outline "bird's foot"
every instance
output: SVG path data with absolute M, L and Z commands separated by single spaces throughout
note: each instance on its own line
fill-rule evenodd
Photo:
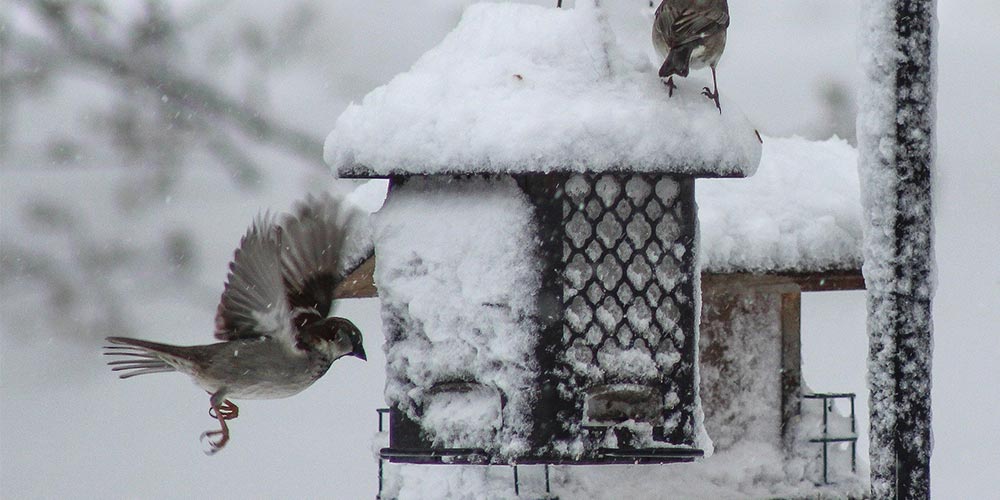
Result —
M 224 427 L 219 430 L 211 431 L 206 431 L 201 434 L 200 438 L 201 442 L 207 440 L 210 447 L 205 453 L 208 455 L 213 455 L 223 448 L 229 442 L 229 433 L 228 428 Z M 216 441 L 211 439 L 216 436 L 220 436 Z
M 704 86 L 701 94 L 714 101 L 720 113 L 722 113 L 720 101 L 719 97 L 719 93 L 717 90 L 714 92 L 706 86 L 705 88 Z
M 230 420 L 237 418 L 239 415 L 239 407 L 227 399 L 219 407 L 217 412 L 215 407 L 210 407 L 209 414 L 213 419 Z
M 201 434 L 200 438 L 201 442 L 207 439 L 210 447 L 206 454 L 211 455 L 215 454 L 225 446 L 230 438 L 228 426 L 226 421 L 238 417 L 238 407 L 229 400 L 225 400 L 219 404 L 213 397 L 212 407 L 209 414 L 219 422 L 220 429 L 215 431 L 207 431 Z M 212 440 L 216 435 L 218 439 Z
M 667 78 L 667 79 L 664 83 L 664 84 L 668 89 L 668 97 L 672 97 L 673 91 L 678 87 L 674 84 L 672 76 L 671 76 Z

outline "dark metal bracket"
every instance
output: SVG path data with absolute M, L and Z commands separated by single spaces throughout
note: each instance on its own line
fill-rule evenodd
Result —
M 830 443 L 849 442 L 851 447 L 851 469 L 855 474 L 857 470 L 856 458 L 857 436 L 856 424 L 855 403 L 856 393 L 815 393 L 802 395 L 803 399 L 821 399 L 823 404 L 823 432 L 821 436 L 809 439 L 810 442 L 821 443 L 823 448 L 822 452 L 823 462 L 823 483 L 828 485 L 828 447 Z M 834 406 L 830 402 L 839 399 L 848 399 L 850 403 L 850 416 L 851 434 L 844 436 L 830 436 L 829 431 L 829 413 Z

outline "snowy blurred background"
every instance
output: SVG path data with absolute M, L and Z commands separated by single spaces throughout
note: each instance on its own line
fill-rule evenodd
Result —
M 284 210 L 310 190 L 353 191 L 356 183 L 332 180 L 321 158 L 322 141 L 344 107 L 405 69 L 452 28 L 471 0 L 300 0 L 280 2 L 249 0 L 102 1 L 12 0 L 0 5 L 0 455 L 0 495 L 7 498 L 72 497 L 291 497 L 370 498 L 376 491 L 375 408 L 384 405 L 380 322 L 376 299 L 341 302 L 337 314 L 354 319 L 366 334 L 370 361 L 342 360 L 313 388 L 289 400 L 244 402 L 228 449 L 214 457 L 203 456 L 196 436 L 214 425 L 206 414 L 207 396 L 178 374 L 119 381 L 105 367 L 98 348 L 107 335 L 132 335 L 179 343 L 206 343 L 233 248 L 258 209 Z M 1000 46 L 994 32 L 1000 24 L 1000 4 L 987 0 L 940 2 L 938 169 L 935 204 L 939 288 L 935 302 L 933 491 L 940 498 L 993 498 L 1000 436 L 996 430 L 1000 309 L 1000 144 L 995 140 L 1000 112 Z M 732 0 L 728 47 L 719 70 L 719 87 L 767 136 L 854 137 L 858 0 Z M 854 391 L 866 399 L 864 293 L 846 292 L 803 295 L 804 374 L 813 391 Z M 647 0 L 604 0 L 608 12 L 623 18 L 648 7 Z

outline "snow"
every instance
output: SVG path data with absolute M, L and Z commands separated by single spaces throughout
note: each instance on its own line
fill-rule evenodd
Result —
M 862 261 L 862 235 L 856 150 L 845 141 L 835 138 L 824 141 L 811 141 L 796 137 L 785 138 L 765 137 L 760 166 L 753 178 L 737 180 L 699 180 L 696 191 L 702 235 L 701 260 L 703 271 L 715 273 L 843 270 L 860 269 Z
M 535 302 L 540 283 L 535 248 L 532 209 L 516 184 L 509 179 L 479 180 L 417 179 L 393 188 L 393 195 L 373 218 L 377 262 L 375 278 L 383 305 L 387 360 L 386 400 L 416 419 L 427 410 L 431 418 L 421 424 L 437 446 L 483 448 L 504 455 L 523 449 L 530 426 L 528 418 L 530 386 L 538 375 L 532 361 L 536 342 Z M 502 400 L 502 427 L 485 425 L 475 418 L 448 419 L 457 399 L 474 402 L 480 416 L 489 415 Z M 446 387 L 457 382 L 466 387 L 453 393 Z
M 451 443 L 466 443 L 470 446 L 475 446 L 490 439 L 503 427 L 503 407 L 501 395 L 497 390 L 480 385 L 465 384 L 455 387 L 446 387 L 453 384 L 444 384 L 446 389 L 425 393 L 421 407 L 421 425 L 433 433 L 435 441 L 446 446 Z
M 404 173 L 538 172 L 623 169 L 719 176 L 744 176 L 753 174 L 760 159 L 760 145 L 753 129 L 734 103 L 724 99 L 721 115 L 700 93 L 702 88 L 684 84 L 670 99 L 650 62 L 624 56 L 602 10 L 593 8 L 559 9 L 517 4 L 477 4 L 469 7 L 456 28 L 436 47 L 423 55 L 413 66 L 344 111 L 325 143 L 325 159 L 340 176 L 381 176 Z
M 369 213 L 377 212 L 382 206 L 387 194 L 388 181 L 371 180 L 361 184 L 351 191 L 346 197 L 347 202 Z

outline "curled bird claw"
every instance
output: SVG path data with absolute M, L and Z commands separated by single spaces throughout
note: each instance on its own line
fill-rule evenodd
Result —
M 705 88 L 704 86 L 701 94 L 714 101 L 721 115 L 721 106 L 719 98 L 719 94 L 717 90 L 714 92 L 706 86 Z
M 223 448 L 228 442 L 230 437 L 227 422 L 225 421 L 237 418 L 239 413 L 239 409 L 235 404 L 228 400 L 224 400 L 221 404 L 213 402 L 209 412 L 210 416 L 218 421 L 221 429 L 212 431 L 206 431 L 200 435 L 200 441 L 208 440 L 210 449 L 205 452 L 208 455 L 213 455 Z M 219 436 L 217 440 L 212 440 L 214 436 Z
M 233 420 L 239 416 L 239 407 L 227 399 L 219 407 L 217 412 L 215 407 L 210 407 L 209 412 L 210 417 L 214 419 Z
M 205 451 L 206 455 L 213 455 L 223 448 L 227 443 L 229 439 L 229 434 L 227 426 L 226 428 L 224 425 L 222 429 L 213 431 L 206 431 L 201 434 L 200 441 L 208 441 L 210 448 L 209 450 Z M 211 440 L 215 436 L 220 436 L 219 440 Z
M 666 85 L 668 89 L 668 97 L 672 97 L 673 92 L 677 87 L 675 83 L 673 82 L 673 78 L 671 75 L 664 83 L 665 87 Z

